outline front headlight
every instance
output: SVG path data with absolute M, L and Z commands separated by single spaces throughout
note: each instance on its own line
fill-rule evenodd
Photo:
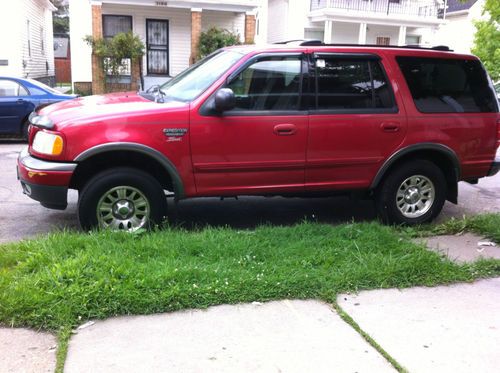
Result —
M 36 134 L 32 144 L 32 149 L 37 152 L 42 154 L 53 155 L 61 155 L 63 148 L 63 138 L 56 134 L 49 133 L 42 131 L 36 132 Z
M 52 121 L 48 116 L 44 115 L 39 115 L 35 112 L 32 112 L 29 117 L 29 120 L 32 124 L 43 128 L 50 129 L 54 127 L 54 125 Z

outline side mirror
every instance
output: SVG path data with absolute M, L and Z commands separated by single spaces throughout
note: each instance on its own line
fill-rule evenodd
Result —
M 229 88 L 222 88 L 216 92 L 215 96 L 214 107 L 217 112 L 221 113 L 225 111 L 229 111 L 235 107 L 236 103 L 234 92 Z

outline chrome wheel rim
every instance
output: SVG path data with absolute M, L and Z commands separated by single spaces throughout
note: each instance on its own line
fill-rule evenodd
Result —
M 146 226 L 150 215 L 150 206 L 148 201 L 144 194 L 139 190 L 130 186 L 117 186 L 107 191 L 100 199 L 97 205 L 97 219 L 100 228 L 105 229 L 131 231 L 135 231 Z
M 427 213 L 433 204 L 435 197 L 435 189 L 434 185 L 430 179 L 422 175 L 414 175 L 404 180 L 399 187 L 396 196 L 396 203 L 397 207 L 402 214 L 404 216 L 408 218 L 417 218 Z

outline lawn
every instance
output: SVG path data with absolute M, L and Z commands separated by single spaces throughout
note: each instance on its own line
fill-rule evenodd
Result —
M 201 308 L 216 304 L 259 301 L 288 298 L 315 298 L 334 303 L 337 293 L 366 289 L 444 284 L 500 275 L 500 260 L 486 260 L 470 265 L 456 264 L 411 242 L 410 237 L 436 231 L 441 233 L 468 230 L 478 231 L 498 241 L 500 237 L 500 213 L 464 220 L 452 221 L 443 225 L 414 229 L 406 229 L 383 226 L 375 222 L 346 224 L 334 226 L 309 222 L 287 227 L 263 226 L 253 230 L 237 230 L 229 228 L 206 228 L 190 231 L 172 227 L 144 234 L 102 233 L 83 234 L 71 232 L 54 233 L 38 239 L 0 246 L 0 323 L 13 326 L 26 326 L 54 331 L 67 330 L 90 319 L 99 319 L 116 315 L 143 314 L 171 311 L 188 308 Z

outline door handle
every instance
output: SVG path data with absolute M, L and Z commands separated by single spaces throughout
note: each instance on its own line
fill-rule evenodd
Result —
M 274 126 L 274 133 L 277 135 L 281 136 L 285 136 L 294 135 L 297 131 L 296 126 L 293 124 L 281 124 Z
M 23 99 L 17 99 L 17 103 L 20 104 L 24 103 L 26 101 Z
M 380 126 L 381 129 L 385 132 L 398 132 L 400 129 L 400 123 L 396 122 L 383 122 Z

